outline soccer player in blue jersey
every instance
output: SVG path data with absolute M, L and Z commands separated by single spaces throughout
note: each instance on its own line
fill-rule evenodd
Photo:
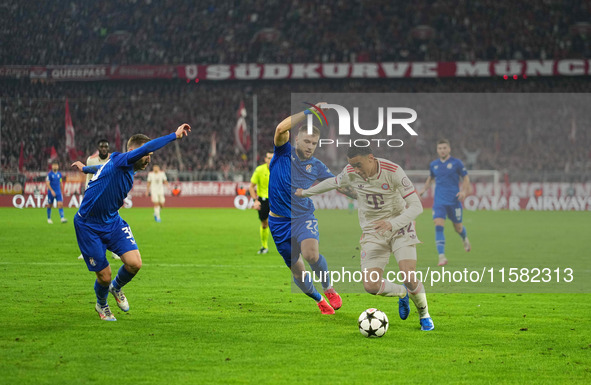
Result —
M 67 219 L 64 217 L 63 204 L 62 189 L 63 185 L 62 176 L 61 172 L 59 172 L 59 163 L 55 160 L 52 164 L 52 169 L 47 175 L 46 179 L 48 200 L 47 217 L 47 221 L 49 224 L 53 224 L 51 217 L 51 211 L 53 204 L 54 200 L 56 200 L 59 213 L 61 219 L 61 223 L 66 223 Z
M 74 222 L 78 244 L 89 270 L 95 272 L 97 277 L 94 285 L 97 301 L 95 308 L 101 319 L 108 321 L 116 321 L 107 302 L 108 293 L 113 294 L 120 309 L 126 312 L 129 311 L 129 304 L 121 288 L 131 281 L 141 268 L 142 264 L 141 256 L 129 225 L 120 217 L 118 211 L 133 185 L 135 171 L 144 170 L 150 162 L 152 153 L 173 141 L 187 135 L 192 130 L 188 124 L 182 124 L 175 132 L 153 140 L 142 134 L 133 135 L 127 143 L 128 152 L 124 153 L 113 152 L 108 162 L 103 165 L 86 167 L 80 162 L 75 162 L 71 167 L 76 167 L 82 172 L 95 173 L 86 190 L 84 198 L 75 217 Z M 114 280 L 111 282 L 111 269 L 105 254 L 107 248 L 120 256 L 123 263 Z
M 294 283 L 307 295 L 316 301 L 322 314 L 334 314 L 342 305 L 342 300 L 331 284 L 326 259 L 319 252 L 318 222 L 314 215 L 314 206 L 311 199 L 297 197 L 293 194 L 299 188 L 307 189 L 317 180 L 323 180 L 334 176 L 324 164 L 313 156 L 319 140 L 320 132 L 316 127 L 312 135 L 308 134 L 305 126 L 300 127 L 295 142 L 295 149 L 289 141 L 291 129 L 301 123 L 310 111 L 303 111 L 283 120 L 276 128 L 274 139 L 275 150 L 270 165 L 269 190 L 269 202 L 270 206 L 269 225 L 277 249 L 292 272 Z M 309 264 L 315 274 L 320 277 L 323 289 L 329 304 L 313 285 L 310 275 L 305 273 L 306 268 L 300 254 Z M 321 108 L 324 103 L 320 103 L 316 107 Z
M 437 144 L 437 152 L 440 158 L 430 163 L 430 175 L 427 179 L 423 188 L 419 193 L 421 197 L 429 188 L 433 180 L 436 183 L 433 207 L 433 217 L 435 228 L 435 233 L 436 245 L 439 256 L 438 266 L 446 265 L 448 262 L 445 256 L 445 244 L 444 227 L 446 216 L 450 219 L 454 225 L 454 229 L 462 237 L 464 248 L 468 253 L 471 249 L 471 245 L 467 236 L 466 229 L 462 222 L 462 202 L 470 192 L 471 188 L 470 180 L 466 169 L 460 160 L 450 156 L 451 149 L 448 139 L 440 139 Z M 462 180 L 460 189 L 460 179 Z

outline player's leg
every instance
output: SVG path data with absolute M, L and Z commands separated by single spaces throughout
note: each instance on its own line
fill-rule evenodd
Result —
M 446 212 L 445 207 L 437 205 L 439 206 L 433 206 L 433 220 L 435 228 L 435 236 L 436 246 L 438 254 L 438 265 L 442 266 L 447 264 L 447 260 L 445 256 L 445 242 L 444 227 L 446 216 Z
M 141 256 L 138 250 L 133 250 L 125 253 L 120 256 L 123 265 L 120 267 L 116 276 L 110 283 L 109 290 L 115 298 L 120 309 L 126 312 L 130 310 L 128 301 L 122 289 L 127 284 L 134 278 L 139 271 L 142 265 Z
M 396 250 L 395 255 L 401 272 L 404 272 L 404 283 L 408 290 L 409 296 L 415 305 L 419 314 L 421 329 L 426 331 L 431 330 L 434 328 L 431 318 L 428 311 L 428 304 L 424 286 L 418 278 L 416 274 L 416 257 L 417 257 L 415 244 L 410 246 L 406 246 Z
M 293 234 L 298 241 L 302 251 L 302 256 L 309 264 L 314 273 L 320 280 L 325 295 L 328 299 L 331 306 L 336 310 L 342 307 L 342 299 L 332 286 L 330 273 L 328 269 L 328 265 L 325 257 L 319 253 L 319 248 L 318 244 L 319 240 L 318 222 L 314 216 L 311 216 L 304 220 L 300 220 L 294 221 L 292 225 L 294 233 Z
M 306 272 L 304 263 L 300 257 L 300 248 L 297 239 L 291 239 L 292 230 L 291 221 L 289 218 L 269 216 L 269 227 L 278 252 L 282 257 L 287 267 L 290 268 L 294 282 L 305 294 L 316 301 L 320 309 L 323 314 L 333 314 L 334 310 L 326 302 L 318 292 L 313 284 L 311 275 Z
M 258 209 L 258 214 L 260 222 L 261 222 L 260 227 L 260 233 L 261 247 L 257 253 L 258 254 L 264 254 L 268 253 L 268 240 L 270 232 L 268 221 L 269 213 L 269 205 L 268 200 L 261 200 L 261 206 L 259 211 Z
M 97 300 L 95 308 L 101 319 L 108 321 L 116 321 L 111 311 L 107 302 L 108 293 L 111 276 L 111 270 L 105 255 L 106 247 L 101 240 L 100 233 L 86 224 L 81 218 L 75 215 L 74 224 L 77 241 L 81 252 L 88 269 L 96 273 L 96 280 L 94 284 L 94 289 Z
M 465 227 L 462 222 L 463 218 L 463 211 L 462 206 L 460 202 L 458 202 L 457 205 L 451 208 L 448 214 L 449 218 L 453 221 L 455 231 L 459 234 L 462 239 L 464 248 L 467 253 L 471 250 L 471 245 L 467 236 L 467 231 Z
M 394 283 L 386 278 L 384 278 L 384 270 L 389 261 L 391 251 L 389 243 L 373 234 L 363 234 L 360 241 L 361 249 L 360 259 L 364 282 L 364 288 L 369 294 L 390 297 L 399 297 L 399 314 L 402 320 L 407 318 L 410 312 L 408 294 L 407 289 L 402 285 Z
M 157 222 L 161 221 L 160 220 L 160 215 L 159 196 L 156 194 L 151 194 L 151 198 L 153 205 L 153 212 L 154 220 Z
M 47 195 L 48 200 L 47 215 L 47 221 L 49 224 L 53 224 L 52 220 L 51 219 L 51 212 L 53 204 L 54 198 L 54 196 L 48 190 Z
M 318 239 L 314 238 L 308 238 L 302 240 L 300 244 L 301 252 L 302 257 L 308 262 L 315 276 L 320 280 L 324 293 L 328 299 L 331 306 L 335 311 L 342 307 L 342 299 L 332 286 L 331 281 L 330 273 L 328 270 L 328 265 L 325 257 L 319 253 L 319 248 Z
M 67 220 L 64 216 L 63 204 L 63 200 L 60 194 L 57 199 L 57 204 L 58 210 L 60 217 L 61 223 L 66 223 L 67 221 Z
M 115 298 L 120 309 L 124 311 L 129 311 L 129 304 L 127 299 L 122 290 L 122 288 L 130 282 L 136 275 L 142 267 L 142 262 L 140 253 L 136 242 L 129 226 L 124 220 L 119 217 L 112 227 L 110 232 L 105 235 L 108 249 L 120 256 L 123 265 L 119 269 L 117 275 L 110 285 L 109 290 Z
M 109 291 L 109 286 L 111 282 L 112 273 L 110 265 L 99 271 L 96 271 L 95 291 L 97 298 L 97 304 L 101 306 L 107 305 L 107 299 Z

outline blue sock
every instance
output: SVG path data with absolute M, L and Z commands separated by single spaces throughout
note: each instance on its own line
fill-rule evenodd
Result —
M 445 244 L 444 227 L 442 226 L 435 226 L 435 237 L 438 254 L 444 254 Z
M 63 219 L 64 217 L 64 213 L 63 208 L 59 208 L 61 209 L 58 209 L 60 217 Z
M 296 284 L 300 289 L 305 294 L 313 299 L 317 302 L 319 302 L 322 298 L 322 297 L 316 289 L 313 284 L 311 278 L 311 276 L 305 273 L 304 278 L 304 282 L 302 282 L 298 280 L 294 277 L 293 279 Z
M 463 226 L 462 231 L 459 233 L 463 240 L 465 240 L 466 236 L 467 236 L 467 232 L 465 226 Z
M 47 218 L 50 219 L 51 219 L 51 209 L 49 206 L 47 209 Z
M 117 290 L 119 290 L 133 279 L 136 274 L 133 274 L 129 272 L 125 269 L 124 265 L 122 265 L 119 270 L 117 275 L 113 281 L 112 282 L 113 287 Z
M 101 306 L 105 306 L 107 303 L 107 299 L 109 291 L 108 290 L 108 286 L 103 286 L 96 280 L 94 285 L 94 289 L 96 294 L 97 299 L 97 303 Z
M 321 279 L 321 283 L 324 290 L 327 290 L 331 285 L 330 276 L 328 270 L 327 262 L 323 255 L 319 255 L 319 257 L 316 263 L 310 263 L 310 267 L 311 267 L 316 277 Z

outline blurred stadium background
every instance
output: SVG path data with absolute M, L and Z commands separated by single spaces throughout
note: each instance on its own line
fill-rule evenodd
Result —
M 591 26 L 589 1 L 496 2 L 487 0 L 474 2 L 416 1 L 407 3 L 347 1 L 243 1 L 211 2 L 134 0 L 106 2 L 55 1 L 39 3 L 3 1 L 0 5 L 2 42 L 0 48 L 0 167 L 1 206 L 13 206 L 11 194 L 44 194 L 44 177 L 50 161 L 57 159 L 63 172 L 73 160 L 83 160 L 96 151 L 96 141 L 104 136 L 111 142 L 111 150 L 121 151 L 128 136 L 140 132 L 154 137 L 170 131 L 180 122 L 190 122 L 195 129 L 193 138 L 160 151 L 154 161 L 165 169 L 171 181 L 183 182 L 180 195 L 201 197 L 186 204 L 231 206 L 237 189 L 240 194 L 254 167 L 271 147 L 274 128 L 289 112 L 291 92 L 585 93 L 590 89 Z M 501 121 L 497 130 L 466 126 L 444 134 L 451 141 L 454 155 L 464 160 L 470 170 L 498 170 L 501 182 L 530 183 L 527 193 L 543 194 L 543 182 L 568 183 L 571 195 L 586 195 L 591 166 L 591 131 L 573 118 L 513 133 L 506 132 Z M 435 141 L 443 134 L 436 129 L 425 129 L 413 146 L 392 157 L 408 170 L 425 170 L 435 154 Z M 67 171 L 66 195 L 81 193 L 78 176 Z M 139 174 L 134 193 L 143 196 L 145 173 Z M 70 113 L 74 130 L 65 130 L 66 104 Z M 221 194 L 227 197 L 219 201 L 204 200 Z M 236 123 L 242 115 L 245 126 Z

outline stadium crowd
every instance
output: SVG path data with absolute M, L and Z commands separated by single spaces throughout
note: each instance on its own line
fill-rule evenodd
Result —
M 144 64 L 226 63 L 261 62 L 272 63 L 321 62 L 410 61 L 430 61 L 588 58 L 591 54 L 589 15 L 591 5 L 585 0 L 560 0 L 499 2 L 494 0 L 465 1 L 423 0 L 402 3 L 385 0 L 371 1 L 255 0 L 210 2 L 201 4 L 188 0 L 122 0 L 86 1 L 57 0 L 41 2 L 24 1 L 0 3 L 0 28 L 1 34 L 0 65 Z
M 5 2 L 0 4 L 0 66 L 21 65 L 232 63 L 256 62 L 271 63 L 397 61 L 434 61 L 591 58 L 590 2 L 582 0 L 559 0 L 499 2 L 492 0 L 467 1 L 419 0 L 402 4 L 385 0 L 371 1 L 252 0 L 217 2 L 202 5 L 186 0 L 107 0 L 98 2 L 60 0 L 48 2 Z M 64 126 L 65 100 L 69 101 L 79 159 L 84 160 L 96 150 L 96 141 L 104 136 L 111 141 L 111 150 L 120 150 L 128 137 L 139 131 L 153 137 L 169 132 L 181 122 L 190 122 L 196 130 L 190 146 L 184 141 L 160 151 L 155 160 L 166 170 L 221 172 L 222 179 L 234 172 L 248 174 L 252 164 L 252 154 L 238 149 L 233 139 L 238 107 L 243 100 L 248 111 L 247 122 L 252 123 L 252 95 L 258 95 L 258 157 L 272 148 L 273 128 L 289 113 L 291 92 L 457 92 L 531 92 L 588 92 L 590 82 L 587 76 L 574 78 L 478 79 L 349 80 L 237 82 L 186 84 L 179 80 L 52 83 L 3 78 L 0 89 L 1 139 L 0 171 L 44 170 L 54 148 L 60 162 L 67 163 Z M 516 115 L 487 124 L 450 128 L 446 134 L 456 156 L 464 158 L 471 169 L 580 171 L 589 168 L 591 161 L 589 125 L 565 113 L 558 117 L 548 117 L 542 124 L 516 121 Z M 408 169 L 426 169 L 434 154 L 434 144 L 443 131 L 425 129 L 392 157 Z M 214 131 L 216 143 L 215 157 L 211 154 Z M 517 133 L 511 131 L 522 122 L 524 128 Z M 503 20 L 498 25 L 490 20 Z
M 21 81 L 5 81 L 0 94 L 2 109 L 2 170 L 15 172 L 19 167 L 20 149 L 23 142 L 22 167 L 27 170 L 45 170 L 53 146 L 63 164 L 71 161 L 66 153 L 64 120 L 66 97 L 69 101 L 79 159 L 84 161 L 89 154 L 96 152 L 96 141 L 105 136 L 110 142 L 112 151 L 119 150 L 129 136 L 139 132 L 155 137 L 168 133 L 181 122 L 191 122 L 194 128 L 192 142 L 178 142 L 180 152 L 173 145 L 159 152 L 153 161 L 167 170 L 200 171 L 247 172 L 251 169 L 252 151 L 240 151 L 233 141 L 239 103 L 244 100 L 248 113 L 246 121 L 252 128 L 252 95 L 256 93 L 258 98 L 258 156 L 271 149 L 274 127 L 290 112 L 291 92 L 548 92 L 584 92 L 589 86 L 589 81 L 580 79 L 530 79 L 516 81 L 463 79 L 447 80 L 414 80 L 378 81 L 232 82 L 222 85 L 215 83 L 186 84 L 182 82 L 115 82 L 32 84 Z M 426 169 L 435 154 L 435 143 L 443 134 L 451 141 L 454 155 L 465 160 L 470 169 L 495 169 L 511 171 L 582 171 L 591 166 L 591 134 L 587 128 L 590 123 L 582 118 L 575 119 L 567 112 L 558 116 L 541 116 L 529 120 L 516 113 L 500 114 L 498 119 L 488 122 L 466 122 L 460 127 L 422 127 L 418 139 L 411 139 L 401 148 L 388 155 L 407 169 Z M 216 155 L 211 157 L 212 135 L 216 131 Z M 342 166 L 343 158 L 330 166 Z M 117 142 L 117 125 L 121 136 Z

